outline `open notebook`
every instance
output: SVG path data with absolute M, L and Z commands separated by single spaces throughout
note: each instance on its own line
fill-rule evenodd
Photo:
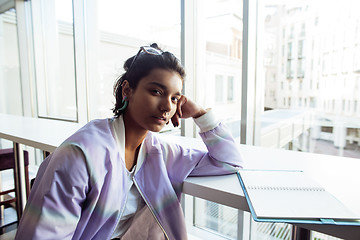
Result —
M 360 214 L 356 214 L 352 212 L 342 203 L 302 171 L 262 170 L 255 170 L 243 169 L 237 173 L 252 215 L 255 221 L 274 222 L 301 223 L 329 224 L 350 225 L 360 225 Z

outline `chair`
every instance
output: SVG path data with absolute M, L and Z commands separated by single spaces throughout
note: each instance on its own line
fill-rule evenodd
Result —
M 0 240 L 14 240 L 15 238 L 15 236 L 17 231 L 16 229 L 5 233 L 1 235 L 0 236 Z
M 21 206 L 17 202 L 17 198 L 15 180 L 16 176 L 15 169 L 15 161 L 14 152 L 12 148 L 6 149 L 0 149 L 0 171 L 12 169 L 14 178 L 14 188 L 4 191 L 0 191 L 0 197 L 5 196 L 0 201 L 0 205 L 4 210 L 6 216 L 6 209 L 12 210 L 11 206 L 15 204 L 16 214 L 11 214 L 17 217 L 12 216 L 13 220 L 9 221 L 2 219 L 1 220 L 0 228 L 0 232 L 3 232 L 4 228 L 8 227 L 13 224 L 18 223 L 19 215 Z M 24 150 L 25 175 L 26 183 L 27 197 L 30 191 L 29 186 L 29 181 L 28 164 L 29 166 L 28 152 Z M 15 198 L 8 195 L 13 192 L 15 193 Z

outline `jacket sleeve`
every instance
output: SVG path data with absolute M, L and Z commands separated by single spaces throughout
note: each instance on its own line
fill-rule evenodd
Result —
M 73 145 L 63 144 L 41 164 L 23 214 L 18 227 L 16 239 L 71 239 L 73 235 L 80 218 L 82 206 L 85 200 L 88 189 L 88 185 L 89 177 L 83 153 L 79 148 Z
M 208 151 L 190 147 L 185 147 L 179 144 L 167 144 L 164 150 L 169 177 L 177 181 L 182 181 L 189 176 L 198 176 L 221 175 L 234 173 L 243 167 L 243 158 L 239 150 L 239 144 L 235 142 L 231 134 L 228 130 L 225 125 L 216 121 L 211 111 L 194 121 L 201 129 L 200 135 Z

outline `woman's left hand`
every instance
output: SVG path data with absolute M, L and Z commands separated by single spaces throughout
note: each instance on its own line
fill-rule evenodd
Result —
M 181 118 L 185 119 L 191 117 L 196 118 L 201 116 L 207 112 L 205 109 L 204 109 L 199 105 L 193 101 L 187 98 L 186 96 L 182 95 L 177 104 L 177 109 L 174 115 L 171 119 L 172 122 L 175 127 L 179 126 L 180 121 L 180 117 Z

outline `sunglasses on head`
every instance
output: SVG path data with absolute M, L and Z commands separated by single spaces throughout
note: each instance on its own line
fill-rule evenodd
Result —
M 129 72 L 134 63 L 138 57 L 142 52 L 153 55 L 162 55 L 163 53 L 164 52 L 160 50 L 152 47 L 150 46 L 142 46 L 138 52 L 133 59 L 131 63 L 129 69 L 128 67 L 128 72 Z

